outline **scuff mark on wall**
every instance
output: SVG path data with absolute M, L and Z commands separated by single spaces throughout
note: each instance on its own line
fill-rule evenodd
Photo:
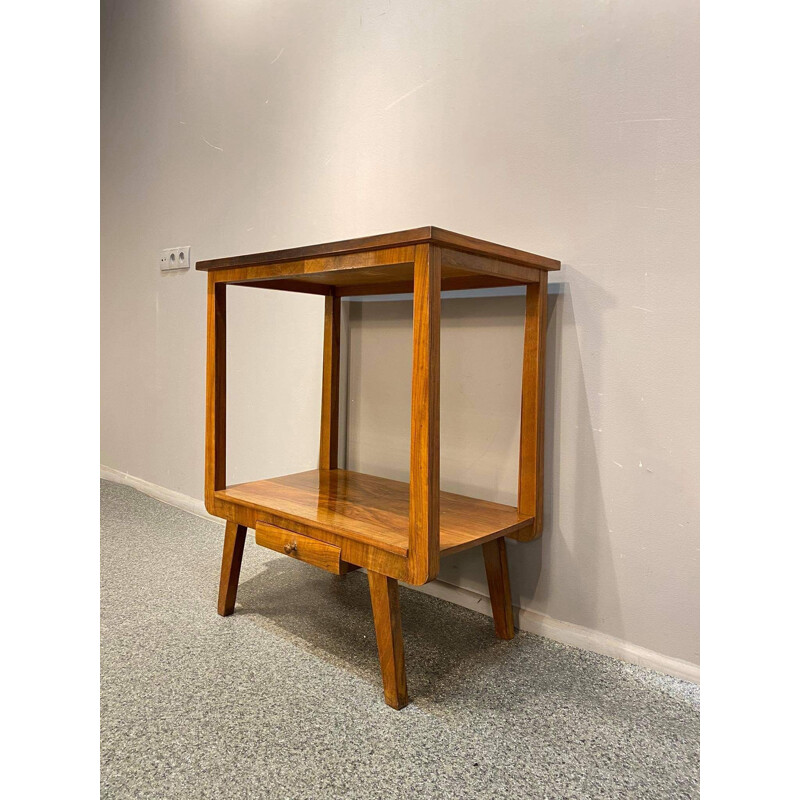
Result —
M 643 119 L 618 120 L 613 123 L 607 123 L 610 124 L 617 124 L 640 123 L 656 122 L 665 121 L 674 121 L 674 118 L 645 118 Z
M 209 142 L 208 140 L 201 136 L 201 138 L 208 146 L 213 148 L 214 149 L 219 151 L 224 152 L 223 148 L 217 146 Z
M 387 105 L 384 110 L 388 110 L 390 109 L 408 97 L 421 89 L 432 81 L 433 77 L 425 81 L 408 92 L 399 97 Z

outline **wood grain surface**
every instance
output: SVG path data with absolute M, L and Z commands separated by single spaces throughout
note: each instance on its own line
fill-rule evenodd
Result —
M 434 226 L 425 226 L 419 228 L 314 245 L 199 261 L 195 268 L 204 271 L 234 268 L 328 256 L 335 256 L 393 247 L 431 244 L 541 269 L 560 269 L 559 261 L 532 253 L 445 230 Z
M 400 613 L 397 581 L 375 572 L 369 571 L 368 576 L 378 651 L 384 688 L 385 702 L 396 710 L 402 709 L 408 702 L 403 642 L 400 619 Z
M 255 529 L 256 533 L 256 544 L 320 568 L 337 575 L 344 575 L 348 570 L 348 565 L 341 560 L 341 550 L 337 547 L 264 522 L 258 522 Z
M 527 529 L 519 531 L 515 538 L 528 541 L 542 533 L 544 440 L 544 402 L 547 308 L 547 273 L 542 272 L 540 283 L 528 285 L 526 296 L 526 309 L 523 360 L 519 470 L 518 507 L 521 513 L 534 517 L 535 523 Z
M 285 528 L 283 521 L 299 523 L 304 526 L 303 532 L 317 530 L 356 540 L 403 556 L 407 556 L 409 541 L 409 483 L 338 469 L 327 471 L 314 470 L 276 478 L 231 486 L 217 493 L 218 501 L 248 507 L 269 516 L 273 523 Z M 442 553 L 453 553 L 530 524 L 532 519 L 521 514 L 513 507 L 446 492 L 440 492 L 440 536 Z
M 439 248 L 428 245 L 417 246 L 415 266 L 414 289 L 411 402 L 410 492 L 409 533 L 409 581 L 415 584 L 423 584 L 437 576 L 439 568 L 440 432 L 440 378 L 441 254 Z
M 218 599 L 218 613 L 222 616 L 227 616 L 233 613 L 237 594 L 243 551 L 246 539 L 247 528 L 229 520 L 226 524 Z
M 505 539 L 501 537 L 482 544 L 485 568 L 496 634 L 500 639 L 512 639 L 514 635 L 514 630 L 511 598 Z
M 319 465 L 320 469 L 336 469 L 338 465 L 339 433 L 339 404 L 340 356 L 341 299 L 329 296 L 325 300 L 324 326 L 322 391 L 320 437 Z

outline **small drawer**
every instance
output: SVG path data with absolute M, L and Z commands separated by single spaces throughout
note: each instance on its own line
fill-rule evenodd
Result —
M 348 571 L 350 565 L 342 561 L 340 548 L 282 528 L 263 522 L 256 522 L 256 542 L 260 545 L 321 568 L 332 573 L 341 575 Z

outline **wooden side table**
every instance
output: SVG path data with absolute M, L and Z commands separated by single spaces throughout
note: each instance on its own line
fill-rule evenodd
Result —
M 559 269 L 559 261 L 431 227 L 417 229 L 320 245 L 198 262 L 197 269 L 208 272 L 205 504 L 209 513 L 227 520 L 217 610 L 223 616 L 233 613 L 247 527 L 255 529 L 258 544 L 340 575 L 362 566 L 367 571 L 386 703 L 399 710 L 408 702 L 398 598 L 398 579 L 419 586 L 437 577 L 441 557 L 482 545 L 496 635 L 509 640 L 514 634 L 504 536 L 526 541 L 542 534 L 543 392 L 548 271 Z M 325 297 L 324 347 L 319 469 L 292 475 L 230 486 L 226 483 L 226 287 L 232 285 L 318 294 Z M 439 491 L 439 413 L 440 290 L 493 287 L 525 284 L 526 294 L 518 500 L 518 508 Z M 340 300 L 343 296 L 414 292 L 410 484 L 338 468 Z

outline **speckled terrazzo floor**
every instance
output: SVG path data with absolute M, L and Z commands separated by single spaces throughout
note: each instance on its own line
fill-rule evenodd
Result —
M 256 546 L 251 535 L 246 545 L 236 614 L 223 619 L 214 612 L 223 529 L 123 486 L 101 482 L 101 598 L 101 785 L 103 798 L 460 798 L 689 798 L 698 796 L 699 689 L 693 685 L 531 635 L 520 635 L 511 642 L 497 641 L 489 618 L 409 589 L 400 590 L 411 706 L 398 713 L 383 704 L 366 577 L 358 572 L 341 579 Z

